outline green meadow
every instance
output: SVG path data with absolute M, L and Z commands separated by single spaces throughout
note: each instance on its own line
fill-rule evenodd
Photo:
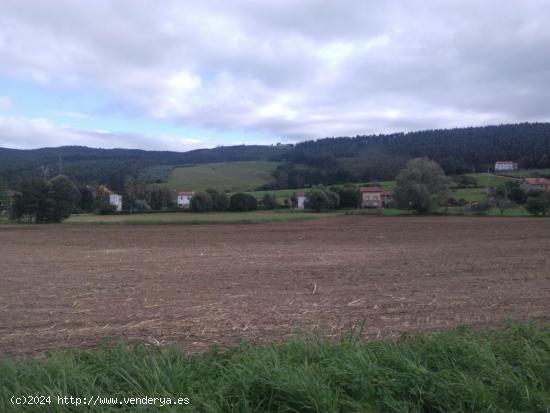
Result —
M 244 161 L 240 162 L 230 162 L 203 164 L 184 167 L 180 167 L 173 169 L 169 176 L 167 184 L 169 188 L 175 191 L 199 191 L 211 188 L 223 192 L 239 192 L 252 191 L 264 184 L 271 182 L 273 178 L 271 175 L 279 164 L 278 162 L 260 161 Z
M 258 224 L 308 220 L 340 215 L 342 213 L 336 212 L 317 213 L 304 211 L 276 210 L 274 211 L 227 212 L 218 212 L 200 213 L 184 212 L 154 213 L 119 215 L 101 215 L 87 214 L 73 215 L 63 223 L 68 224 Z

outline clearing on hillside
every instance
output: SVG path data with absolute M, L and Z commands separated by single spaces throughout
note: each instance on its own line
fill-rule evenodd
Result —
M 300 328 L 323 327 L 328 334 L 337 336 L 355 324 L 364 322 L 364 332 L 369 337 L 390 338 L 407 331 L 441 329 L 463 324 L 475 326 L 498 323 L 508 319 L 550 320 L 550 219 L 521 218 L 443 217 L 389 217 L 341 216 L 321 220 L 265 225 L 153 225 L 149 226 L 19 225 L 0 225 L 0 355 L 36 353 L 60 346 L 93 347 L 106 338 L 166 344 L 177 341 L 186 351 L 202 350 L 213 344 L 229 344 L 241 336 L 261 342 L 274 338 L 282 338 Z
M 220 191 L 235 192 L 253 191 L 260 186 L 274 180 L 271 175 L 280 163 L 267 161 L 244 161 L 240 162 L 230 162 L 203 164 L 186 167 L 182 167 L 176 168 L 172 171 L 168 180 L 168 186 L 175 191 L 198 191 L 210 188 Z

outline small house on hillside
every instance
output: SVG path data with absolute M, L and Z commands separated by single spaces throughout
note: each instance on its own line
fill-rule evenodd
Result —
M 122 210 L 122 196 L 118 194 L 110 192 L 109 195 L 109 204 L 113 206 L 114 206 L 116 211 L 119 212 Z
M 189 207 L 190 205 L 191 200 L 196 192 L 179 192 L 177 196 L 177 203 L 178 207 L 183 208 Z
M 534 177 L 530 178 L 524 178 L 519 186 L 526 192 L 532 192 L 545 191 L 550 192 L 550 180 L 546 178 Z
M 102 194 L 108 195 L 108 199 L 109 205 L 114 206 L 116 211 L 119 212 L 122 210 L 122 195 L 117 194 L 113 192 L 105 185 L 99 185 L 98 189 L 101 195 Z
M 509 161 L 497 161 L 495 164 L 495 172 L 504 171 L 510 171 L 517 170 L 518 168 L 518 164 L 517 162 Z
M 392 193 L 388 191 L 384 191 L 381 187 L 377 186 L 373 186 L 369 187 L 361 187 L 360 191 L 362 195 L 361 206 L 363 208 L 382 208 L 389 207 L 393 201 Z
M 297 208 L 300 209 L 304 209 L 305 207 L 305 205 L 306 197 L 304 192 L 300 192 L 296 194 L 297 204 Z

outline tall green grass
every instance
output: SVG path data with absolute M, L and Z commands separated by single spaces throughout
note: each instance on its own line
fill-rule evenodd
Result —
M 465 329 L 408 337 L 396 344 L 385 342 L 366 342 L 351 334 L 337 342 L 328 341 L 318 336 L 294 339 L 262 346 L 244 343 L 225 351 L 213 349 L 205 354 L 186 356 L 175 349 L 164 350 L 139 347 L 103 347 L 93 351 L 58 351 L 40 359 L 26 358 L 0 361 L 0 411 L 5 412 L 103 412 L 107 411 L 166 412 L 184 411 L 203 412 L 528 412 L 547 412 L 550 408 L 550 328 L 531 325 L 511 325 L 504 329 L 476 332 Z M 184 408 L 137 406 L 110 410 L 104 407 L 85 407 L 51 406 L 47 408 L 10 405 L 9 398 L 13 395 L 33 394 L 86 396 L 97 395 L 116 397 L 130 396 L 189 397 L 190 404 Z

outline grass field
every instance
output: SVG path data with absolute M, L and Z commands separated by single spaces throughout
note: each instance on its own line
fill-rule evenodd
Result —
M 463 199 L 467 201 L 476 201 L 480 202 L 486 200 L 487 196 L 484 188 L 461 188 L 459 189 L 451 189 L 450 196 L 456 200 Z
M 64 223 L 75 224 L 249 224 L 274 223 L 278 222 L 297 221 L 322 218 L 342 214 L 338 212 L 317 213 L 312 212 L 281 210 L 274 211 L 261 211 L 243 212 L 203 213 L 180 212 L 172 213 L 139 214 L 123 215 L 101 215 L 87 214 L 73 215 Z
M 262 346 L 244 343 L 223 352 L 211 350 L 205 354 L 186 356 L 177 350 L 137 347 L 105 347 L 92 351 L 56 351 L 41 359 L 26 358 L 0 361 L 0 411 L 13 413 L 52 411 L 60 413 L 77 411 L 98 412 L 112 411 L 161 412 L 187 411 L 192 412 L 512 412 L 547 412 L 550 408 L 550 330 L 549 326 L 511 325 L 502 330 L 473 331 L 465 329 L 407 337 L 397 343 L 381 342 L 366 342 L 351 333 L 338 341 L 328 341 L 317 336 L 299 337 Z M 188 406 L 124 406 L 124 398 L 145 396 L 179 399 L 188 398 Z M 57 397 L 68 395 L 81 398 L 93 396 L 108 398 L 116 407 L 102 405 L 77 407 L 57 404 Z M 38 394 L 51 396 L 51 406 L 18 406 L 10 403 L 10 398 Z
M 494 175 L 485 173 L 478 173 L 476 174 L 465 174 L 468 176 L 475 178 L 479 187 L 485 187 L 489 186 L 491 187 L 495 187 L 506 182 L 513 180 L 513 179 L 501 176 Z
M 273 179 L 271 175 L 279 164 L 278 162 L 260 161 L 246 161 L 242 162 L 231 162 L 204 164 L 187 167 L 182 167 L 174 169 L 170 175 L 167 183 L 170 188 L 176 191 L 198 191 L 210 188 L 221 191 L 236 192 L 252 191 L 260 186 L 269 182 Z
M 550 168 L 546 168 L 548 169 L 534 169 L 522 170 L 512 171 L 506 172 L 506 175 L 517 177 L 521 177 L 544 176 L 550 176 Z

